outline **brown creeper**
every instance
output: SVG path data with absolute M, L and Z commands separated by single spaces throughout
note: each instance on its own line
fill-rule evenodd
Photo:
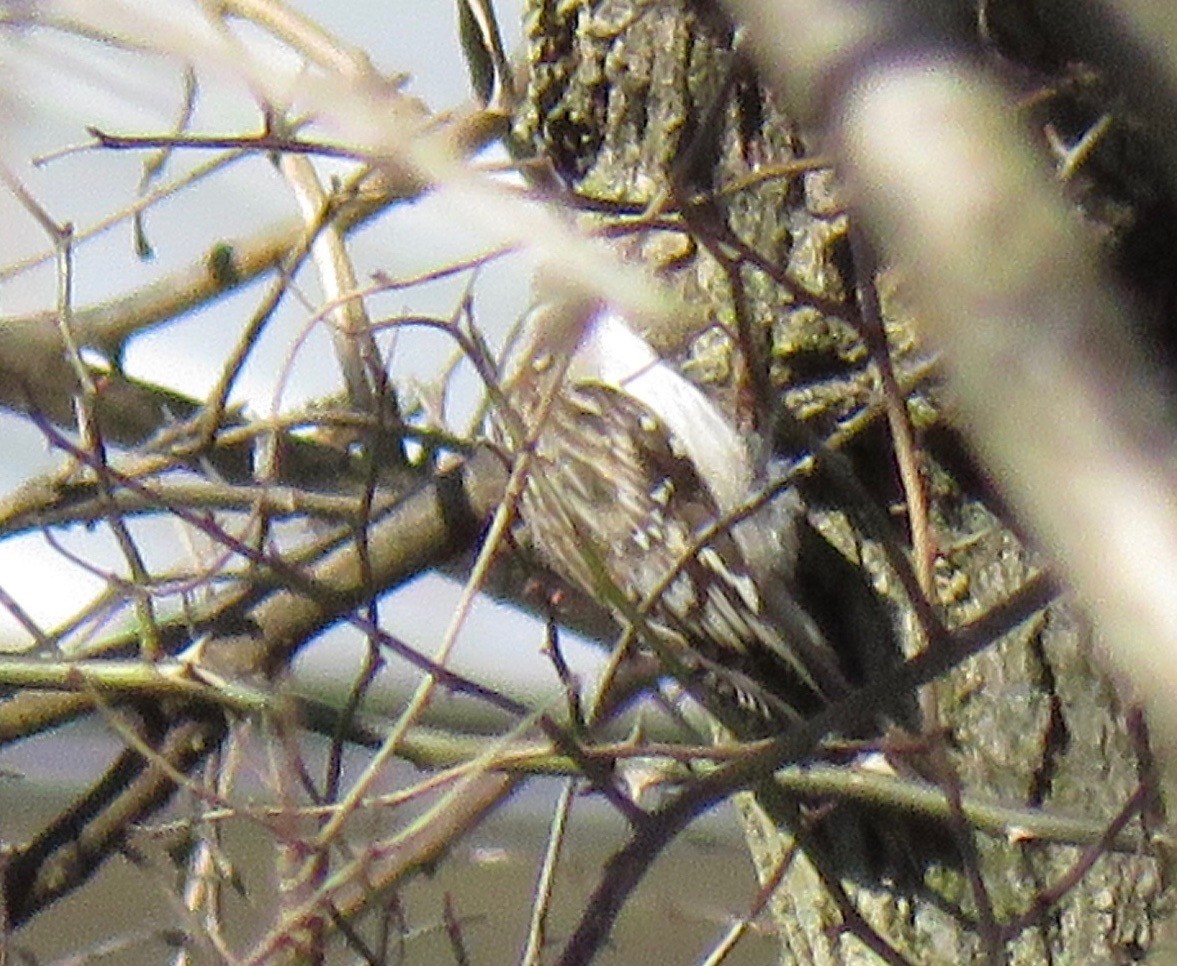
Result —
M 808 715 L 850 690 L 839 657 L 792 592 L 799 528 L 807 526 L 798 496 L 789 489 L 753 518 L 722 525 L 766 485 L 766 464 L 755 442 L 742 436 L 719 408 L 697 387 L 663 359 L 617 315 L 594 303 L 564 303 L 536 308 L 527 319 L 503 372 L 503 408 L 491 421 L 491 434 L 502 444 L 531 453 L 527 482 L 518 507 L 522 540 L 555 573 L 600 601 L 609 602 L 623 626 L 652 594 L 638 637 L 676 660 L 680 682 L 723 723 L 739 734 L 769 733 Z M 708 527 L 716 531 L 701 548 L 698 536 Z

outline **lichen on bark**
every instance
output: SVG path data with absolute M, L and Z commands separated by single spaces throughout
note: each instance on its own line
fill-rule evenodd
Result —
M 747 391 L 749 376 L 738 332 L 764 346 L 769 397 L 819 434 L 878 400 L 877 375 L 855 326 L 854 277 L 836 171 L 801 163 L 818 155 L 818 137 L 790 120 L 733 48 L 734 30 L 715 5 L 681 0 L 592 0 L 576 3 L 530 0 L 525 17 L 530 76 L 515 136 L 549 164 L 573 192 L 615 205 L 618 215 L 584 215 L 588 229 L 635 217 L 635 212 L 684 213 L 677 234 L 660 223 L 628 231 L 618 243 L 627 256 L 650 263 L 696 312 L 684 326 L 650 331 L 651 340 L 733 409 L 735 418 L 750 426 L 769 422 Z M 1110 822 L 1133 795 L 1148 769 L 1139 729 L 1133 727 L 1131 701 L 1105 673 L 1079 607 L 1063 599 L 937 683 L 933 690 L 952 765 L 967 796 Z M 1011 963 L 1121 962 L 1147 951 L 1168 905 L 1160 862 L 1149 855 L 1108 852 L 1047 911 L 1003 944 Z M 937 606 L 950 627 L 979 617 L 1046 565 L 1022 540 L 988 493 L 929 444 L 924 453 L 937 547 Z M 972 893 L 957 871 L 942 871 L 928 882 L 965 911 L 956 917 L 935 901 L 881 886 L 849 886 L 858 908 L 897 950 L 917 962 L 972 962 L 984 958 Z M 1083 850 L 1018 839 L 974 834 L 983 878 L 999 924 L 1015 920 L 1070 873 Z M 805 862 L 794 862 L 773 904 L 785 962 L 877 962 L 861 944 L 836 929 L 842 915 Z M 823 507 L 822 526 L 871 568 L 873 581 L 895 606 L 896 625 L 910 635 L 914 624 L 877 550 L 847 526 L 837 507 Z M 926 360 L 902 301 L 902 277 L 881 279 L 890 350 L 900 375 Z M 790 840 L 747 800 L 741 803 L 750 844 L 763 876 L 785 852 Z M 908 403 L 930 441 L 950 421 L 942 386 L 924 381 Z M 877 445 L 865 443 L 855 452 L 863 480 L 881 481 L 876 498 L 885 509 L 894 503 L 890 464 Z

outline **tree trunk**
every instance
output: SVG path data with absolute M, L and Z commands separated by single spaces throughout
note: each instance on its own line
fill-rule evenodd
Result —
M 733 47 L 733 28 L 715 5 L 678 0 L 595 0 L 577 4 L 532 0 L 528 3 L 529 83 L 516 134 L 578 194 L 616 206 L 616 214 L 584 216 L 597 227 L 630 221 L 619 243 L 629 255 L 653 265 L 698 313 L 679 329 L 649 332 L 650 340 L 724 400 L 747 428 L 765 431 L 782 404 L 810 430 L 825 436 L 841 421 L 876 402 L 878 378 L 859 328 L 848 222 L 830 169 L 796 163 L 817 156 L 817 139 L 787 118 Z M 1151 779 L 1146 739 L 1128 698 L 1104 671 L 1080 610 L 1061 599 L 930 687 L 949 760 L 967 798 L 1088 819 L 1096 830 L 1112 821 Z M 1153 946 L 1165 901 L 1161 862 L 1147 853 L 1107 849 L 1077 882 L 1069 882 L 1083 847 L 1045 844 L 1009 828 L 1009 835 L 973 832 L 984 896 L 992 907 L 988 951 L 976 891 L 959 870 L 935 870 L 926 876 L 927 893 L 845 883 L 856 908 L 899 954 L 915 962 L 973 962 L 1000 953 L 1013 963 L 1112 963 L 1136 959 Z M 949 627 L 972 621 L 1008 597 L 1044 564 L 1014 531 L 998 502 L 979 485 L 945 421 L 943 387 L 914 375 L 924 360 L 902 308 L 902 279 L 880 276 L 889 348 L 896 370 L 916 384 L 907 404 L 923 432 L 922 466 L 931 504 L 936 605 Z M 772 905 L 785 963 L 878 962 L 860 941 L 839 928 L 845 917 L 806 861 L 792 863 Z M 844 552 L 870 569 L 875 586 L 894 604 L 897 626 L 914 642 L 915 622 L 875 544 L 857 534 L 833 500 L 810 493 L 821 528 Z M 875 430 L 850 447 L 858 475 L 884 509 L 897 499 L 892 461 Z M 789 845 L 789 835 L 768 823 L 750 798 L 741 808 L 759 870 L 766 877 Z M 636 224 L 636 212 L 673 213 L 686 204 L 684 222 Z M 1159 807 L 1151 797 L 1128 828 L 1157 817 Z M 1058 888 L 1064 894 L 1038 915 L 1026 916 Z M 1025 916 L 1026 928 L 993 931 Z

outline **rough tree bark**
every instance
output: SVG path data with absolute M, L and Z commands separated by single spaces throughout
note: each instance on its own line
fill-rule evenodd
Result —
M 732 53 L 732 30 L 716 4 L 678 0 L 534 0 L 529 13 L 531 80 L 518 132 L 577 192 L 614 206 L 585 220 L 614 233 L 627 255 L 655 266 L 695 309 L 679 328 L 650 331 L 651 340 L 726 401 L 748 429 L 770 426 L 768 410 L 782 403 L 817 435 L 877 400 L 876 380 L 856 319 L 854 266 L 835 176 L 813 161 L 817 140 L 791 122 Z M 966 794 L 985 801 L 1085 817 L 1096 834 L 1122 812 L 1150 777 L 1144 740 L 1134 723 L 1130 696 L 1101 671 L 1098 650 L 1073 603 L 1060 602 L 938 684 L 935 690 L 949 758 Z M 502 495 L 502 465 L 485 453 L 372 519 L 361 563 L 352 526 L 342 526 L 293 559 L 300 571 L 288 580 L 231 587 L 195 616 L 207 660 L 231 678 L 281 667 L 308 639 L 374 596 L 470 544 Z M 1006 834 L 975 834 L 985 891 L 979 893 L 955 872 L 944 872 L 927 883 L 979 920 L 978 894 L 991 903 L 989 960 L 1120 963 L 1155 949 L 1166 898 L 1161 862 L 1122 840 L 1076 882 L 1068 881 L 1082 850 L 1078 845 L 1047 846 L 1006 825 Z M 881 277 L 891 353 L 911 389 L 907 409 L 920 423 L 936 548 L 935 602 L 950 625 L 969 621 L 1009 596 L 1041 564 L 957 452 L 944 412 L 945 390 L 931 379 L 903 312 L 903 277 Z M 176 774 L 151 767 L 129 750 L 139 781 L 116 765 L 85 800 L 32 843 L 6 851 L 1 900 L 11 927 L 78 883 L 121 842 L 128 821 L 154 811 L 173 791 Z M 986 956 L 981 927 L 949 914 L 945 902 L 852 886 L 853 899 L 877 930 L 909 960 L 965 963 Z M 835 962 L 872 959 L 856 940 L 835 934 L 843 915 L 804 863 L 796 863 L 775 898 L 786 961 Z M 25 321 L 39 336 L 33 354 L 0 351 L 0 405 L 72 426 L 74 376 L 43 319 Z M 6 533 L 57 521 L 106 519 L 113 489 L 130 514 L 156 508 L 158 497 L 119 485 L 77 487 L 65 479 L 28 488 L 4 506 Z M 214 270 L 214 258 L 136 314 L 161 319 L 271 266 L 298 244 L 302 227 L 247 248 L 216 245 L 234 271 Z M 96 415 L 108 442 L 137 444 L 179 414 L 198 409 L 111 373 Z M 841 490 L 806 485 L 825 532 L 852 558 L 866 563 L 879 589 L 895 602 L 897 625 L 910 635 L 914 623 L 877 548 L 848 525 Z M 176 770 L 187 768 L 214 747 L 223 729 L 201 706 L 144 718 L 144 732 Z M 1081 199 L 1123 257 L 1134 205 L 1106 188 L 1097 163 L 1080 172 Z M 881 508 L 897 501 L 886 433 L 858 434 L 849 452 Z M 35 705 L 43 721 L 72 717 L 95 705 L 92 695 L 40 691 L 7 696 L 1 724 L 24 736 L 39 726 L 11 719 L 20 706 Z M 80 343 L 112 349 L 128 337 L 126 305 L 73 321 L 91 331 Z M 1075 96 L 1037 98 L 1057 108 L 1056 126 L 1076 134 L 1106 96 L 1097 86 Z M 762 869 L 770 867 L 786 842 L 747 806 L 749 831 Z M 219 478 L 249 481 L 248 445 L 210 456 Z M 1049 9 L 1051 4 L 998 4 L 985 4 L 992 36 L 1009 34 L 1002 8 Z M 192 627 L 186 619 L 161 631 L 168 652 L 192 643 Z M 309 476 L 339 478 L 338 464 L 308 446 Z M 1016 931 L 1011 925 L 1057 889 L 1063 894 Z M 487 799 L 500 798 L 511 781 L 488 776 Z M 1162 317 L 1171 276 L 1154 278 Z M 356 907 L 371 897 L 371 868 L 357 889 Z M 254 495 L 229 494 L 240 513 L 253 510 Z M 1052 45 L 1029 42 L 1009 49 L 1050 49 L 1058 64 L 1066 60 Z M 60 401 L 29 391 L 33 384 L 60 388 Z M 133 654 L 140 641 L 129 633 L 123 652 Z M 89 822 L 91 800 L 107 812 Z M 365 513 L 336 507 L 337 520 Z M 472 822 L 484 806 L 478 801 L 465 813 Z M 161 716 L 172 732 L 157 736 Z
M 612 214 L 585 217 L 613 231 L 630 215 L 620 244 L 631 257 L 651 263 L 699 312 L 682 330 L 650 332 L 651 340 L 726 401 L 744 424 L 765 426 L 764 405 L 782 405 L 819 434 L 876 400 L 877 379 L 867 346 L 852 322 L 858 317 L 847 217 L 837 194 L 836 171 L 795 164 L 817 155 L 818 139 L 789 120 L 733 50 L 733 30 L 717 5 L 675 0 L 599 0 L 576 4 L 532 0 L 527 9 L 529 84 L 516 133 L 577 193 L 616 206 Z M 1102 671 L 1099 654 L 1078 608 L 1064 598 L 935 685 L 933 695 L 952 765 L 966 796 L 1112 822 L 1148 776 L 1147 743 L 1127 695 Z M 1151 947 L 1166 906 L 1161 862 L 1149 855 L 1107 852 L 1053 905 L 985 950 L 975 893 L 958 873 L 933 874 L 927 883 L 967 915 L 953 916 L 944 903 L 883 888 L 850 887 L 856 906 L 899 952 L 917 962 L 972 962 L 1001 950 L 1011 963 L 1111 963 L 1136 959 Z M 950 627 L 973 619 L 1013 592 L 1044 563 L 1020 538 L 996 501 L 964 467 L 946 425 L 942 386 L 918 380 L 907 407 L 920 421 L 936 555 L 935 602 Z M 1083 849 L 1022 840 L 1012 828 L 1008 837 L 973 834 L 992 918 L 1000 926 L 1023 916 L 1070 875 Z M 792 865 L 772 904 L 785 962 L 829 963 L 878 961 L 862 944 L 836 929 L 843 916 L 805 861 Z M 923 358 L 901 309 L 902 278 L 880 277 L 890 350 L 901 377 L 915 372 Z M 898 623 L 910 635 L 913 625 L 872 544 L 856 537 L 836 508 L 821 508 L 826 533 L 873 569 L 877 586 L 895 602 Z M 758 867 L 765 877 L 789 844 L 748 802 L 743 811 Z M 890 464 L 878 465 L 877 438 L 855 447 L 859 471 L 884 507 L 896 499 Z M 671 231 L 654 216 L 683 212 Z M 767 381 L 756 381 L 766 359 Z

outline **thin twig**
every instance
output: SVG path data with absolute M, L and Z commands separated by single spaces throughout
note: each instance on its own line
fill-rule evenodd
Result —
M 520 959 L 521 966 L 539 966 L 546 942 L 546 926 L 552 900 L 554 880 L 559 859 L 565 840 L 569 816 L 576 789 L 576 779 L 570 778 L 564 784 L 554 810 L 543 861 L 535 890 L 525 948 Z

